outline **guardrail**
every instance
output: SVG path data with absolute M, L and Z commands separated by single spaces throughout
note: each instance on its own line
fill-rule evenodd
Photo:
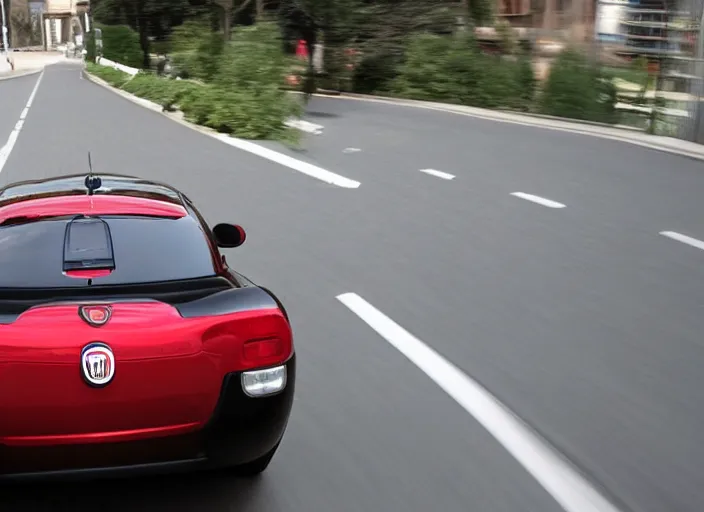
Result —
M 100 57 L 95 60 L 98 64 L 116 69 L 129 74 L 133 76 L 137 74 L 140 70 L 139 69 L 130 67 L 110 60 L 104 57 Z

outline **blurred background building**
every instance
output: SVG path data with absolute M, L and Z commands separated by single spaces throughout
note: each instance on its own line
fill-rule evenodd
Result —
M 89 0 L 0 0 L 5 2 L 7 16 L 9 44 L 11 48 L 27 50 L 55 50 L 64 45 L 75 42 L 76 36 L 81 37 L 87 28 L 89 7 Z

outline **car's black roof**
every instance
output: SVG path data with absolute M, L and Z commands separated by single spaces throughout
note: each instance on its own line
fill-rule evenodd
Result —
M 76 174 L 12 183 L 0 189 L 0 206 L 20 201 L 54 196 L 86 194 L 86 188 L 85 184 L 86 174 Z M 127 175 L 111 174 L 95 174 L 103 181 L 100 189 L 96 190 L 95 194 L 108 194 L 142 196 L 183 205 L 182 194 L 174 188 L 165 184 Z

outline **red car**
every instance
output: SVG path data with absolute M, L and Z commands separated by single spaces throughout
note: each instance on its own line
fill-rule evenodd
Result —
M 191 201 L 171 186 L 120 175 L 86 175 L 16 183 L 0 189 L 0 480 L 167 471 L 224 468 L 245 476 L 259 475 L 268 465 L 283 438 L 293 403 L 296 367 L 291 328 L 286 311 L 276 296 L 229 268 L 219 249 L 241 246 L 246 234 L 238 225 L 219 224 L 210 229 Z

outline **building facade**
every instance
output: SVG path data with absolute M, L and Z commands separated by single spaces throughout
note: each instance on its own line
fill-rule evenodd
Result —
M 88 25 L 89 0 L 4 0 L 7 7 L 9 36 L 9 43 L 12 48 L 24 48 L 53 50 L 70 43 L 75 43 L 77 38 L 80 41 Z

